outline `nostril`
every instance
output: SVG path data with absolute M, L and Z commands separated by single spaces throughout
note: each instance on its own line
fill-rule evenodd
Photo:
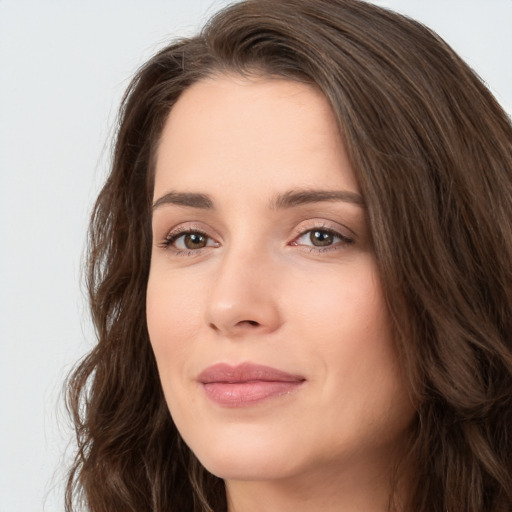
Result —
M 244 326 L 257 327 L 261 324 L 259 322 L 251 320 L 243 320 L 245 321 L 241 321 L 237 322 L 235 326 L 243 327 Z M 214 323 L 209 323 L 209 327 L 213 330 L 216 331 L 220 331 L 223 329 L 221 329 Z
M 247 320 L 245 321 L 238 322 L 238 325 L 241 325 L 246 324 L 252 326 L 259 326 L 259 323 L 257 321 Z

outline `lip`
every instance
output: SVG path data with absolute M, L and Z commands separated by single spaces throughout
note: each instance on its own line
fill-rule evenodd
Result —
M 298 389 L 306 380 L 303 376 L 292 374 L 270 367 L 258 364 L 248 363 L 232 366 L 224 363 L 220 363 L 209 367 L 202 371 L 197 378 L 198 382 L 202 385 L 207 397 L 216 404 L 227 407 L 242 407 L 255 405 L 273 398 L 289 394 Z

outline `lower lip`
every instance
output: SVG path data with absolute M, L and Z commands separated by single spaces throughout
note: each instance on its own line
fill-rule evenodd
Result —
M 265 401 L 274 398 L 289 394 L 297 390 L 304 381 L 248 381 L 232 383 L 220 382 L 207 383 L 203 384 L 204 389 L 208 398 L 217 404 L 227 407 L 242 407 L 254 405 Z

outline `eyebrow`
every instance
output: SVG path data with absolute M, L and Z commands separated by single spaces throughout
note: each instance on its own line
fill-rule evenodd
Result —
M 341 201 L 365 207 L 362 195 L 354 192 L 343 190 L 304 190 L 300 189 L 278 194 L 270 201 L 269 205 L 271 209 L 287 209 L 306 204 L 321 202 L 330 202 Z M 214 205 L 213 201 L 208 195 L 200 193 L 188 193 L 171 191 L 165 194 L 153 203 L 153 209 L 170 204 L 202 209 L 214 209 Z
M 319 202 L 332 202 L 339 201 L 351 203 L 357 205 L 364 206 L 364 202 L 362 196 L 357 193 L 345 190 L 294 190 L 278 195 L 270 201 L 270 207 L 274 209 L 283 209 L 290 208 L 301 205 Z
M 213 209 L 213 202 L 208 195 L 199 193 L 189 193 L 175 192 L 171 191 L 161 197 L 153 203 L 153 210 L 161 206 L 169 204 L 204 209 Z

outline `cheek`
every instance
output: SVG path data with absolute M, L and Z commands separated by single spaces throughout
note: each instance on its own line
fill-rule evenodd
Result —
M 189 287 L 184 286 L 175 280 L 152 273 L 148 282 L 146 302 L 146 311 L 149 336 L 162 379 L 170 375 L 175 374 L 174 369 L 183 367 L 183 363 L 187 360 L 191 345 L 190 340 L 194 339 L 200 327 L 198 313 L 199 308 L 198 299 L 201 293 L 190 293 Z
M 363 414 L 364 410 L 383 411 L 392 406 L 395 398 L 405 392 L 405 386 L 401 376 L 386 305 L 383 296 L 375 265 L 369 257 L 358 266 L 352 265 L 346 271 L 339 271 L 309 280 L 307 289 L 300 293 L 298 289 L 292 295 L 296 311 L 295 322 L 303 339 L 307 344 L 309 361 L 316 361 L 322 383 L 326 392 L 324 397 L 334 405 L 342 394 L 344 400 L 331 409 L 334 415 L 339 415 L 339 408 Z
M 313 335 L 318 333 L 318 342 L 328 350 L 335 351 L 343 346 L 348 347 L 353 344 L 358 344 L 360 348 L 379 340 L 383 341 L 389 339 L 388 313 L 382 294 L 375 264 L 370 256 L 359 255 L 358 261 L 320 272 L 311 273 L 305 281 L 304 278 L 289 281 L 294 283 L 285 294 L 291 318 L 296 314 L 294 322 L 306 329 Z
M 397 371 L 397 362 L 394 344 L 392 337 L 387 308 L 383 296 L 375 266 L 369 262 L 361 271 L 346 275 L 332 284 L 328 294 L 323 298 L 321 307 L 317 307 L 318 315 L 324 314 L 325 352 L 333 358 L 333 362 L 346 372 L 347 378 L 351 376 L 364 382 L 366 379 L 373 381 L 376 373 L 386 374 L 390 379 L 394 379 Z M 329 324 L 328 318 L 332 319 Z

